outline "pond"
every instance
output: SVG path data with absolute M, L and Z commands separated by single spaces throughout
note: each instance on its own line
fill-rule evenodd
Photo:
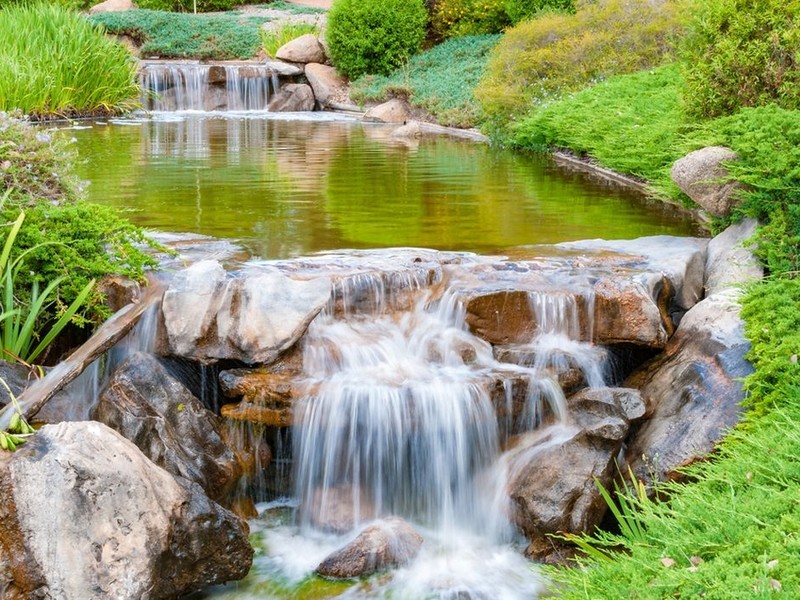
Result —
M 72 129 L 81 159 L 77 169 L 81 177 L 91 182 L 88 199 L 132 211 L 128 216 L 139 225 L 159 230 L 196 233 L 236 240 L 258 257 L 285 258 L 322 250 L 407 246 L 488 253 L 519 246 L 591 238 L 619 239 L 658 234 L 689 235 L 698 232 L 687 213 L 560 169 L 547 157 L 522 154 L 443 136 L 415 141 L 392 139 L 393 127 L 342 121 L 275 118 L 267 113 L 218 116 L 165 113 L 156 117 L 97 122 Z

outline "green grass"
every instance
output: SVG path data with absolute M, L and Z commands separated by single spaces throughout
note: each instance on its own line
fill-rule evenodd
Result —
M 268 56 L 274 57 L 278 49 L 290 41 L 307 34 L 319 35 L 319 28 L 313 24 L 287 22 L 280 25 L 276 31 L 260 29 L 260 37 L 263 49 Z
M 500 39 L 498 35 L 466 36 L 449 40 L 436 47 L 412 57 L 407 66 L 397 70 L 389 76 L 366 76 L 354 81 L 351 96 L 358 102 L 380 101 L 394 95 L 407 96 L 412 104 L 429 112 L 442 124 L 463 127 L 475 126 L 480 121 L 480 110 L 472 93 L 483 73 L 489 52 Z
M 262 17 L 251 17 L 233 13 L 202 15 L 145 10 L 102 13 L 88 17 L 91 21 L 101 24 L 111 33 L 129 35 L 142 44 L 140 52 L 143 57 L 218 59 L 250 58 L 256 55 L 260 48 L 259 29 L 266 20 Z
M 5 7 L 0 11 L 0 97 L 0 110 L 7 111 L 18 109 L 37 117 L 106 114 L 124 111 L 135 107 L 140 93 L 136 81 L 136 65 L 124 47 L 104 36 L 98 28 L 87 22 L 76 13 L 55 5 L 39 3 L 27 3 Z

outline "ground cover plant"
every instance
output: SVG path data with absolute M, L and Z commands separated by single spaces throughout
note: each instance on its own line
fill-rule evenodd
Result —
M 201 13 L 217 11 L 227 11 L 244 2 L 238 0 L 137 0 L 136 5 L 138 8 L 143 9 L 192 13 L 196 11 Z
M 132 10 L 130 11 L 99 13 L 88 18 L 93 22 L 100 24 L 111 33 L 129 35 L 141 45 L 140 52 L 143 57 L 156 56 L 164 58 L 209 58 L 220 59 L 249 58 L 255 56 L 260 48 L 259 30 L 266 18 L 231 13 L 207 15 L 199 15 L 147 10 Z
M 326 37 L 330 57 L 338 72 L 350 78 L 356 78 L 366 73 L 387 75 L 400 66 L 419 50 L 424 37 L 427 20 L 427 12 L 421 0 L 336 0 L 328 14 Z
M 123 46 L 103 35 L 100 29 L 76 13 L 56 5 L 36 2 L 11 5 L 0 9 L 0 62 L 0 111 L 18 109 L 37 117 L 117 113 L 135 107 L 140 93 L 136 81 L 136 66 L 130 54 Z
M 306 34 L 310 34 L 319 35 L 319 29 L 315 24 L 284 22 L 277 29 L 273 30 L 261 29 L 259 33 L 263 49 L 268 56 L 274 57 L 278 49 L 288 42 Z
M 296 4 L 282 0 L 276 0 L 276 1 L 265 4 L 256 5 L 257 8 L 262 8 L 267 9 L 278 10 L 297 15 L 319 14 L 323 14 L 327 12 L 326 9 Z
M 435 117 L 438 122 L 448 126 L 469 127 L 477 125 L 480 120 L 480 111 L 472 92 L 483 73 L 489 52 L 500 39 L 499 35 L 465 36 L 449 40 L 411 58 L 407 64 L 387 76 L 367 75 L 353 82 L 351 97 L 358 102 L 382 101 L 391 96 L 406 96 L 413 105 L 423 109 Z

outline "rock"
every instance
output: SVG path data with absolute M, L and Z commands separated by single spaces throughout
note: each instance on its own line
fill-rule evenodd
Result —
M 95 14 L 105 12 L 127 11 L 136 8 L 132 1 L 133 0 L 106 0 L 89 8 L 89 14 Z
M 399 139 L 404 139 L 420 137 L 423 133 L 419 122 L 415 121 L 410 121 L 400 127 L 399 127 L 392 132 L 392 138 Z
M 737 290 L 727 290 L 713 295 L 700 302 L 685 315 L 678 329 L 663 353 L 636 371 L 626 380 L 625 386 L 639 388 L 646 405 L 648 420 L 631 436 L 625 456 L 636 477 L 648 483 L 654 477 L 662 480 L 680 478 L 675 469 L 706 457 L 726 432 L 738 422 L 742 411 L 741 403 L 744 398 L 741 380 L 752 372 L 752 365 L 744 358 L 750 346 L 744 335 Z
M 363 120 L 368 122 L 389 123 L 406 123 L 411 120 L 411 111 L 407 102 L 397 98 L 394 98 L 388 101 L 371 108 L 364 114 Z
M 283 77 L 294 77 L 302 74 L 304 70 L 302 66 L 288 63 L 277 60 L 266 60 L 263 64 L 269 71 Z
M 119 275 L 107 275 L 98 282 L 96 287 L 97 291 L 105 297 L 105 304 L 110 308 L 112 312 L 116 312 L 128 304 L 136 301 L 141 297 L 142 289 L 139 283 L 129 278 Z
M 355 491 L 348 485 L 315 489 L 306 505 L 299 505 L 298 512 L 301 524 L 326 532 L 340 534 L 349 532 L 361 524 L 373 520 L 378 516 L 377 511 L 372 502 L 363 491 L 359 492 Z
M 281 46 L 276 52 L 275 58 L 294 63 L 325 63 L 326 59 L 324 49 L 315 35 L 309 33 L 294 39 Z
M 315 571 L 321 576 L 337 579 L 345 579 L 369 575 L 388 568 L 406 565 L 417 555 L 424 540 L 406 521 L 398 517 L 387 517 L 365 528 L 352 542 L 325 558 Z
M 208 85 L 222 85 L 224 86 L 227 82 L 227 72 L 226 68 L 222 65 L 210 65 L 208 72 Z
M 17 452 L 4 456 L 0 465 L 0 545 L 6 558 L 11 581 L 3 596 L 13 598 L 171 598 L 218 583 L 246 576 L 254 554 L 247 539 L 247 523 L 208 499 L 197 486 L 182 487 L 171 475 L 148 460 L 137 447 L 100 422 L 80 422 L 44 426 Z
M 347 94 L 347 83 L 345 79 L 339 75 L 334 68 L 323 64 L 313 63 L 308 63 L 305 68 L 305 74 L 307 79 L 313 90 L 316 99 L 322 106 L 326 106 L 330 101 L 335 101 L 340 96 Z
M 228 109 L 228 93 L 226 87 L 221 85 L 216 85 L 205 88 L 202 97 L 203 110 L 211 112 L 212 111 L 220 111 Z
M 728 215 L 735 204 L 737 194 L 742 188 L 742 184 L 728 179 L 728 172 L 722 163 L 737 160 L 737 154 L 726 147 L 712 146 L 692 152 L 675 162 L 671 170 L 671 178 L 683 192 L 710 214 L 718 217 Z
M 618 388 L 584 389 L 569 399 L 568 403 L 574 424 L 554 427 L 521 436 L 517 446 L 507 455 L 508 467 L 508 491 L 512 502 L 514 520 L 531 541 L 528 553 L 538 560 L 549 554 L 550 545 L 543 543 L 550 534 L 588 532 L 600 522 L 607 508 L 594 480 L 608 489 L 616 472 L 615 462 L 631 423 L 645 414 L 641 398 L 636 390 Z
M 279 88 L 278 92 L 271 97 L 268 107 L 269 112 L 302 112 L 313 111 L 315 104 L 315 98 L 311 86 L 304 84 L 285 84 Z
M 101 395 L 91 417 L 114 429 L 137 446 L 153 462 L 173 474 L 199 484 L 212 499 L 222 502 L 244 473 L 236 454 L 223 440 L 221 420 L 202 406 L 199 400 L 187 389 L 152 355 L 137 352 L 119 366 Z
M 252 270 L 235 277 L 228 278 L 220 265 L 212 261 L 202 261 L 179 273 L 165 293 L 162 308 L 169 352 L 175 355 L 206 362 L 228 359 L 240 360 L 248 364 L 269 363 L 294 344 L 305 331 L 311 321 L 327 303 L 331 295 L 330 279 L 320 277 L 303 281 L 292 279 L 275 270 Z
M 764 271 L 758 260 L 746 244 L 753 235 L 757 226 L 757 221 L 753 219 L 745 219 L 741 223 L 731 226 L 711 240 L 708 246 L 708 254 L 706 264 L 705 290 L 708 296 L 730 287 L 738 287 L 748 282 L 762 278 Z
M 30 368 L 17 363 L 0 360 L 0 377 L 6 384 L 15 398 L 20 396 L 27 387 L 37 379 L 34 371 Z M 4 406 L 9 403 L 10 399 L 9 392 L 5 386 L 0 385 L 0 405 Z

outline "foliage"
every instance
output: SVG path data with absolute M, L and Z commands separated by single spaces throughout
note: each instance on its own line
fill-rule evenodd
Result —
M 216 11 L 227 11 L 238 5 L 243 3 L 242 0 L 137 0 L 135 4 L 139 9 L 181 12 L 191 13 L 195 11 L 202 13 Z
M 24 443 L 36 431 L 25 418 L 14 394 L 6 382 L 0 377 L 0 382 L 7 392 L 10 399 L 10 403 L 14 412 L 10 419 L 8 427 L 4 430 L 0 432 L 0 447 L 4 450 L 13 451 L 18 446 Z
M 425 35 L 427 13 L 422 0 L 336 0 L 329 12 L 326 35 L 330 56 L 338 71 L 347 77 L 355 78 L 367 73 L 385 75 L 390 73 L 418 51 Z
M 708 117 L 730 114 L 744 106 L 758 106 L 774 102 L 786 108 L 800 109 L 800 0 L 693 0 L 693 11 L 682 50 L 685 65 L 687 110 L 694 115 Z
M 659 64 L 671 51 L 671 40 L 680 27 L 676 2 L 669 0 L 598 0 L 581 6 L 574 15 L 546 14 L 510 29 L 492 53 L 484 76 L 475 93 L 488 118 L 498 124 L 523 118 L 535 106 L 615 74 L 630 73 Z
M 412 105 L 423 109 L 435 116 L 438 122 L 450 126 L 467 127 L 476 125 L 479 119 L 479 109 L 472 93 L 484 70 L 489 51 L 501 37 L 497 35 L 465 36 L 447 41 L 410 59 L 408 65 L 387 76 L 364 76 L 352 84 L 351 97 L 358 102 L 381 101 L 392 95 L 407 95 Z
M 319 29 L 315 24 L 299 23 L 293 23 L 288 21 L 283 23 L 275 30 L 260 29 L 260 35 L 261 43 L 264 50 L 268 56 L 274 57 L 278 49 L 290 41 L 307 34 L 319 35 Z
M 556 11 L 560 12 L 573 13 L 576 8 L 574 0 L 505 0 L 505 11 L 509 19 L 512 24 L 517 24 L 523 21 L 534 17 L 544 11 Z
M 263 8 L 283 11 L 288 13 L 297 15 L 310 14 L 323 14 L 328 11 L 325 9 L 297 4 L 283 0 L 275 0 L 274 2 L 266 3 L 268 4 L 257 5 L 258 8 Z
M 438 0 L 433 12 L 432 19 L 433 28 L 437 35 L 444 38 L 468 35 L 495 34 L 500 32 L 511 23 L 506 12 L 504 0 Z
M 117 34 L 127 34 L 142 44 L 141 49 L 142 56 L 157 56 L 165 58 L 182 58 L 219 59 L 248 58 L 256 55 L 260 47 L 259 30 L 265 18 L 233 14 L 203 15 L 184 14 L 146 10 L 133 10 L 128 11 L 101 13 L 91 16 L 91 20 L 104 26 L 107 31 Z
M 58 6 L 38 2 L 11 6 L 0 10 L 0 65 L 0 110 L 20 109 L 29 114 L 40 116 L 112 113 L 135 108 L 140 93 L 136 80 L 136 64 L 127 50 L 120 44 L 103 35 L 101 30 L 76 13 Z

